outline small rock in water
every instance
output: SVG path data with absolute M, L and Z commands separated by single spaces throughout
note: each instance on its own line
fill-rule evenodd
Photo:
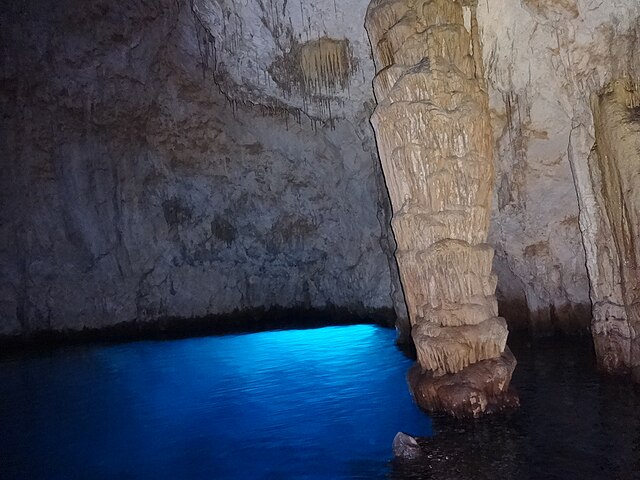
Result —
M 403 432 L 398 432 L 393 441 L 393 453 L 396 458 L 407 460 L 415 460 L 421 457 L 423 454 L 422 450 L 415 438 Z

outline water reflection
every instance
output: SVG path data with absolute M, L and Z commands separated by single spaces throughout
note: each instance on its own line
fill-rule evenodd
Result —
M 640 393 L 637 387 L 597 376 L 588 339 L 554 340 L 511 344 L 519 362 L 513 381 L 521 396 L 522 407 L 514 412 L 467 423 L 439 417 L 433 419 L 434 436 L 423 441 L 430 454 L 426 462 L 411 465 L 390 463 L 390 444 L 397 430 L 425 436 L 432 432 L 431 421 L 412 404 L 404 378 L 411 362 L 393 347 L 394 331 L 372 326 L 352 326 L 158 342 L 67 348 L 49 354 L 0 360 L 0 479 L 228 479 L 338 479 L 342 478 L 445 479 L 640 479 Z
M 431 431 L 430 420 L 413 405 L 404 378 L 411 362 L 393 347 L 394 331 L 372 326 L 362 325 L 311 330 L 273 332 L 162 342 L 146 342 L 67 349 L 34 358 L 16 358 L 0 362 L 0 433 L 0 478 L 152 478 L 156 479 L 201 478 L 383 478 L 389 469 L 390 441 L 399 429 L 427 436 Z
M 514 412 L 470 422 L 459 422 L 446 418 L 434 418 L 435 436 L 422 442 L 429 454 L 425 461 L 414 465 L 394 464 L 392 479 L 426 478 L 459 480 L 472 479 L 636 479 L 640 478 L 640 392 L 637 386 L 599 376 L 594 369 L 594 360 L 589 339 L 580 339 L 545 339 L 532 344 L 521 342 L 511 346 L 519 361 L 513 381 L 520 394 L 522 407 Z

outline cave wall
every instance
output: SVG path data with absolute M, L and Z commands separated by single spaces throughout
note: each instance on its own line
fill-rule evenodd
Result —
M 240 3 L 229 0 L 136 0 L 119 6 L 100 0 L 50 2 L 32 0 L 6 5 L 0 13 L 0 164 L 0 335 L 45 329 L 97 327 L 134 319 L 151 320 L 167 316 L 197 316 L 272 305 L 317 307 L 334 305 L 363 310 L 393 307 L 406 318 L 394 257 L 395 243 L 389 229 L 390 208 L 369 120 L 374 104 L 371 84 L 375 71 L 363 23 L 369 0 L 351 2 L 264 0 Z M 634 0 L 477 0 L 477 15 L 495 139 L 494 197 L 489 242 L 496 249 L 494 263 L 500 312 L 511 325 L 537 331 L 587 329 L 592 301 L 606 319 L 616 306 L 614 273 L 604 267 L 606 230 L 598 228 L 597 183 L 592 182 L 588 159 L 596 138 L 589 98 L 612 79 L 638 75 L 637 30 L 640 5 Z
M 501 315 L 507 318 L 511 329 L 543 334 L 556 331 L 585 332 L 590 328 L 591 305 L 599 306 L 616 285 L 603 266 L 607 260 L 591 258 L 596 244 L 606 244 L 606 233 L 597 235 L 588 226 L 598 221 L 593 205 L 594 185 L 588 178 L 588 157 L 596 139 L 588 97 L 612 79 L 624 74 L 637 76 L 637 26 L 640 7 L 635 0 L 604 2 L 593 0 L 464 0 L 463 5 L 476 5 L 479 38 L 482 48 L 495 144 L 494 149 L 495 173 L 489 242 L 496 250 L 493 268 L 498 277 L 497 294 Z M 239 51 L 267 51 L 266 60 L 260 60 L 260 68 L 274 74 L 274 82 L 278 85 L 277 67 L 288 51 L 295 51 L 311 38 L 326 34 L 340 38 L 345 30 L 351 33 L 350 51 L 360 72 L 352 79 L 346 101 L 332 103 L 332 111 L 349 111 L 352 100 L 371 101 L 370 82 L 374 72 L 369 53 L 363 46 L 364 39 L 354 32 L 353 25 L 360 25 L 365 3 L 359 1 L 327 8 L 324 2 L 303 2 L 294 6 L 284 2 L 260 2 L 261 10 L 257 14 L 251 6 L 241 7 L 238 18 L 231 14 L 229 3 L 219 2 L 215 6 L 228 14 L 208 15 L 210 27 L 225 39 L 230 31 L 232 40 L 218 41 L 218 55 L 225 70 L 240 72 L 248 70 L 238 66 L 236 45 L 243 44 Z M 297 106 L 309 105 L 309 91 L 295 89 L 285 94 L 286 100 Z M 247 95 L 260 95 L 265 91 L 282 96 L 267 82 L 248 81 Z M 316 97 L 314 111 L 321 116 L 326 104 Z M 305 75 L 290 80 L 294 85 L 304 83 Z M 213 11 L 211 2 L 202 4 L 201 10 Z M 276 20 L 267 20 L 269 7 Z M 278 35 L 257 34 L 265 30 Z M 265 28 L 257 27 L 260 20 Z
M 640 6 L 636 0 L 597 1 L 593 0 L 479 0 L 477 10 L 496 139 L 496 184 L 490 241 L 496 248 L 495 268 L 499 278 L 498 291 L 502 314 L 509 319 L 511 328 L 521 326 L 540 333 L 554 330 L 583 331 L 589 328 L 592 301 L 596 306 L 611 294 L 615 282 L 601 266 L 609 261 L 598 260 L 591 254 L 597 246 L 607 243 L 607 236 L 590 227 L 599 222 L 594 187 L 589 175 L 588 159 L 595 140 L 589 97 L 611 80 L 623 75 L 637 76 L 640 65 L 637 59 Z
M 599 91 L 592 94 L 591 103 L 594 119 L 596 143 L 588 161 L 590 179 L 594 192 L 596 215 L 585 227 L 585 233 L 599 240 L 588 254 L 590 274 L 592 280 L 594 306 L 592 328 L 596 353 L 601 367 L 609 373 L 632 373 L 636 381 L 640 381 L 640 347 L 639 343 L 640 321 L 640 121 L 638 114 L 640 103 L 640 95 L 637 82 L 628 77 L 613 79 Z
M 351 102 L 348 110 L 341 109 L 362 72 L 353 60 L 326 73 L 307 68 L 306 90 L 284 91 L 273 82 L 274 90 L 253 97 L 241 68 L 233 76 L 223 50 L 242 46 L 238 36 L 216 32 L 217 20 L 241 19 L 240 15 L 206 16 L 217 8 L 230 8 L 225 2 L 136 1 L 119 4 L 100 0 L 51 2 L 33 0 L 7 5 L 0 14 L 0 106 L 2 112 L 0 198 L 0 334 L 9 335 L 45 330 L 97 328 L 132 320 L 143 322 L 168 317 L 196 317 L 272 306 L 314 308 L 341 307 L 360 314 L 394 309 L 393 295 L 402 307 L 393 279 L 392 240 L 387 233 L 386 197 L 369 124 L 353 120 L 371 115 L 367 98 Z M 340 55 L 351 52 L 364 30 L 354 40 L 329 43 Z M 300 73 L 300 55 L 279 71 Z M 313 80 L 319 84 L 324 96 L 312 99 Z M 212 38 L 230 40 L 226 45 L 214 46 Z M 308 35 L 316 39 L 330 32 L 314 31 Z M 260 32 L 273 41 L 273 28 Z M 331 54 L 319 64 L 334 65 Z

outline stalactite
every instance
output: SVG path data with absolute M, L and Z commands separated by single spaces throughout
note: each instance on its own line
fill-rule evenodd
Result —
M 366 22 L 377 68 L 373 86 L 378 104 L 371 119 L 376 133 L 381 161 L 393 209 L 392 225 L 398 245 L 396 253 L 422 376 L 419 383 L 413 385 L 415 398 L 427 398 L 422 407 L 476 415 L 508 403 L 507 392 L 515 361 L 506 349 L 507 328 L 504 319 L 498 316 L 495 290 L 497 281 L 492 272 L 493 249 L 486 245 L 493 178 L 493 141 L 484 79 L 476 77 L 482 70 L 479 42 L 471 37 L 475 18 L 465 18 L 462 6 L 457 0 L 373 0 L 369 7 Z M 461 389 L 434 396 L 419 395 L 415 388 L 436 388 L 443 377 L 457 379 Z M 472 365 L 489 361 L 497 365 L 490 379 L 479 375 L 487 369 L 470 369 Z M 477 410 L 472 398 L 483 397 L 481 409 Z
M 322 93 L 327 94 L 331 90 L 339 87 L 345 88 L 352 70 L 348 45 L 345 40 L 338 40 L 324 37 L 315 41 L 306 43 L 301 47 L 299 56 L 300 68 L 303 78 L 303 85 L 305 92 L 318 94 Z

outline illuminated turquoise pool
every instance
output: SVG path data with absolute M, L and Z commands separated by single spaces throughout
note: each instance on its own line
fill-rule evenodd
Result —
M 404 430 L 423 435 L 431 434 L 431 421 L 413 405 L 404 377 L 411 362 L 394 347 L 394 331 L 367 324 L 294 331 L 281 331 L 169 341 L 153 341 L 104 346 L 69 347 L 49 353 L 0 360 L 0 477 L 4 479 L 143 479 L 380 478 L 388 474 L 391 442 L 396 432 Z
M 48 352 L 0 359 L 0 479 L 147 479 L 151 480 L 230 479 L 329 479 L 454 480 L 554 478 L 587 480 L 640 478 L 640 388 L 623 379 L 609 379 L 598 376 L 589 337 L 510 342 L 519 363 L 512 381 L 523 403 L 520 409 L 474 421 L 460 422 L 440 416 L 432 421 L 414 406 L 404 379 L 411 362 L 394 347 L 394 331 L 362 325 L 191 339 L 63 348 Z M 400 429 L 415 435 L 435 435 L 426 440 L 428 455 L 420 464 L 390 463 L 391 441 Z

